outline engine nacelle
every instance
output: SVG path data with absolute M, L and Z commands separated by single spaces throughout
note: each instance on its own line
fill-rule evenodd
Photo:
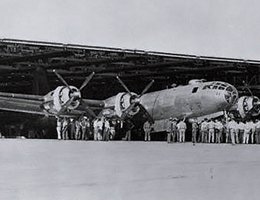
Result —
M 55 114 L 59 112 L 62 108 L 72 97 L 72 96 L 76 97 L 70 104 L 67 108 L 70 110 L 74 110 L 75 109 L 79 106 L 80 102 L 81 95 L 79 90 L 75 87 L 74 86 L 70 86 L 70 90 L 68 87 L 64 86 L 59 86 L 54 90 L 50 92 L 46 95 L 44 97 L 43 109 L 47 111 L 49 113 Z
M 126 93 L 118 93 L 115 98 L 115 112 L 118 117 L 121 117 L 122 115 L 127 109 L 131 104 L 132 100 L 138 96 L 134 93 L 132 93 L 132 98 L 130 94 Z M 138 105 L 135 109 L 131 110 L 128 114 L 132 116 L 133 116 L 139 112 L 139 108 Z
M 260 102 L 259 98 L 255 96 L 243 96 L 239 98 L 237 104 L 237 109 L 243 119 L 245 117 L 249 114 L 253 116 L 257 116 L 259 114 L 260 110 L 259 102 Z

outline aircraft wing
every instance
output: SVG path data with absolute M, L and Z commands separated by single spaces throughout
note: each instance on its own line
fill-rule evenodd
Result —
M 0 92 L 0 110 L 7 111 L 19 112 L 32 114 L 43 115 L 52 116 L 56 116 L 58 115 L 54 112 L 49 112 L 48 110 L 44 109 L 43 104 L 45 103 L 44 98 L 44 96 L 36 95 L 28 95 L 24 94 L 8 93 Z M 89 110 L 96 109 L 102 109 L 103 107 L 103 101 L 99 100 L 94 100 L 82 99 L 80 104 L 76 109 L 63 112 L 58 114 L 59 116 L 64 117 L 72 117 L 79 116 L 85 113 L 89 114 Z

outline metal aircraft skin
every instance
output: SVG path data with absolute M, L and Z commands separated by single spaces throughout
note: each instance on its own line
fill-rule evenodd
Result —
M 60 86 L 55 89 L 44 96 L 8 93 L 0 93 L 0 110 L 20 112 L 60 117 L 78 117 L 84 114 L 95 117 L 93 110 L 98 110 L 99 113 L 108 117 L 115 117 L 123 119 L 134 117 L 138 112 L 142 112 L 148 119 L 157 123 L 161 123 L 161 127 L 157 131 L 163 130 L 165 120 L 171 117 L 182 119 L 192 119 L 202 117 L 216 113 L 230 110 L 235 108 L 242 116 L 246 116 L 248 113 L 253 114 L 259 114 L 259 99 L 256 97 L 242 97 L 238 98 L 238 92 L 235 87 L 228 83 L 218 81 L 206 82 L 199 80 L 191 80 L 188 85 L 147 93 L 145 92 L 152 86 L 152 82 L 146 87 L 140 95 L 131 92 L 118 76 L 119 81 L 127 92 L 123 92 L 104 100 L 98 100 L 82 99 L 80 91 L 86 86 L 95 73 L 93 73 L 87 78 L 79 89 L 73 86 L 69 86 L 63 78 L 56 73 L 65 86 Z

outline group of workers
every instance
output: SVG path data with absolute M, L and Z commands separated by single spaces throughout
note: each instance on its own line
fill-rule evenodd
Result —
M 236 144 L 241 143 L 245 144 L 252 143 L 260 144 L 260 120 L 256 119 L 255 121 L 251 120 L 236 120 L 232 118 L 224 119 L 205 119 L 200 122 L 193 120 L 191 124 L 191 139 L 193 143 L 229 143 Z M 91 136 L 95 141 L 106 141 L 114 139 L 116 132 L 115 125 L 116 121 L 109 120 L 103 116 L 91 121 L 87 116 L 83 116 L 78 119 L 60 118 L 57 119 L 57 128 L 58 139 L 62 139 L 89 140 Z M 185 119 L 179 120 L 171 117 L 166 121 L 167 143 L 175 142 L 179 142 L 181 143 L 186 141 L 185 137 L 187 130 L 187 126 Z M 151 133 L 153 130 L 154 124 L 150 121 L 146 121 L 143 125 L 144 137 L 144 141 L 151 141 Z M 124 140 L 131 140 L 131 129 L 133 128 L 133 124 L 126 123 L 126 134 Z
M 260 144 L 260 120 L 256 119 L 255 121 L 251 120 L 247 120 L 245 121 L 241 120 L 237 120 L 230 118 L 227 120 L 223 119 L 205 119 L 200 122 L 194 120 L 191 125 L 191 129 L 192 141 L 194 144 L 198 142 L 205 143 L 224 143 L 222 142 L 236 144 L 241 143 L 246 144 L 250 143 L 252 144 L 257 143 L 255 144 Z M 185 135 L 187 128 L 187 124 L 186 126 L 185 120 L 179 120 L 179 121 L 175 118 L 171 118 L 166 122 L 167 141 L 168 143 L 173 142 L 185 142 Z M 150 135 L 152 130 L 153 124 L 147 121 L 143 127 L 145 134 L 144 141 L 150 141 L 151 137 Z
M 223 120 L 211 120 L 213 119 L 208 120 L 204 119 L 196 129 L 196 125 L 192 125 L 197 123 L 196 121 L 191 125 L 195 128 L 192 129 L 192 133 L 194 140 L 193 142 L 196 142 L 196 137 L 197 138 L 199 142 L 216 143 L 223 143 L 221 142 L 236 144 L 242 143 L 243 144 L 248 144 L 249 142 L 252 144 L 257 143 L 255 144 L 260 144 L 260 122 L 257 118 L 255 121 L 251 120 L 242 120 L 230 118 L 226 120 L 222 119 Z
M 78 119 L 70 118 L 58 118 L 57 120 L 57 124 L 56 128 L 57 132 L 57 137 L 60 141 L 60 139 L 67 140 L 69 139 L 74 140 L 88 140 L 90 135 L 92 134 L 91 129 L 91 127 L 90 120 L 85 116 L 82 117 Z
M 172 118 L 172 116 L 170 119 L 166 121 L 167 143 L 174 142 L 185 142 L 185 135 L 187 127 L 186 122 L 185 124 L 185 119 L 181 120 L 178 122 L 176 118 Z M 145 135 L 144 140 L 147 141 L 151 141 L 151 133 L 153 129 L 153 123 L 150 121 L 146 121 L 143 126 L 143 128 Z
M 78 119 L 70 118 L 58 118 L 57 120 L 57 124 L 56 128 L 57 132 L 57 137 L 60 141 L 60 139 L 66 140 L 70 139 L 71 140 L 88 140 L 93 137 L 95 141 L 96 140 L 100 140 L 107 141 L 113 139 L 115 135 L 115 127 L 112 125 L 115 124 L 104 117 L 103 116 L 92 121 L 88 118 L 89 117 L 84 116 Z

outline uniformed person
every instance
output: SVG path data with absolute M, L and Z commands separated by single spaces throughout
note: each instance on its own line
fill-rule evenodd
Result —
M 67 118 L 64 118 L 62 124 L 62 139 L 64 140 L 68 140 L 68 125 L 69 123 Z
M 59 140 L 63 138 L 61 137 L 62 135 L 62 119 L 61 118 L 57 118 L 56 130 L 57 132 L 57 137 Z
M 236 124 L 235 127 L 235 141 L 238 145 L 240 143 L 239 140 L 239 121 L 238 120 L 234 120 Z
M 216 143 L 221 143 L 222 136 L 223 130 L 223 124 L 220 122 L 222 121 L 216 120 L 215 125 L 216 139 Z
M 109 137 L 110 127 L 109 121 L 105 118 L 104 117 L 102 126 L 103 130 L 103 141 L 109 141 Z
M 90 124 L 89 119 L 85 116 L 84 115 L 80 121 L 80 124 L 82 136 L 82 140 L 88 140 L 89 138 Z
M 69 139 L 73 140 L 74 138 L 75 140 L 75 120 L 72 118 L 71 117 L 69 124 Z
M 96 119 L 95 119 L 93 123 L 94 135 L 94 141 L 97 141 L 98 139 L 98 132 L 100 128 L 99 125 L 100 127 L 100 119 L 98 118 Z
M 228 119 L 223 122 L 224 129 L 223 129 L 225 133 L 225 142 L 228 143 L 230 138 L 230 131 L 228 126 L 229 122 L 231 119 Z
M 170 143 L 171 141 L 176 142 L 174 141 L 179 141 L 179 134 L 176 132 L 178 132 L 177 129 L 177 119 L 175 118 L 170 117 L 168 121 L 167 119 L 167 129 L 166 127 L 167 131 L 166 129 L 167 133 L 167 142 Z
M 238 133 L 239 143 L 243 143 L 244 132 L 245 126 L 245 124 L 241 119 L 238 123 L 239 135 Z
M 186 119 L 182 120 L 177 124 L 177 128 L 180 136 L 179 141 L 180 142 L 185 142 L 185 134 L 187 127 L 186 123 L 183 121 Z
M 243 144 L 248 144 L 249 142 L 249 138 L 252 126 L 251 128 L 251 125 L 249 121 L 246 121 L 244 128 L 244 131 Z
M 126 122 L 124 124 L 124 129 L 126 130 L 126 134 L 124 140 L 129 141 L 131 141 L 131 131 L 134 127 L 134 124 L 130 121 L 132 120 L 126 120 Z
M 197 142 L 197 136 L 198 128 L 199 128 L 197 120 L 194 120 L 192 123 L 192 142 L 195 143 Z
M 151 137 L 152 123 L 148 120 L 144 123 L 143 128 L 145 134 L 144 141 L 151 141 Z
M 215 124 L 211 118 L 208 122 L 208 142 L 210 143 L 214 143 L 215 142 L 214 138 L 215 130 Z
M 76 127 L 75 134 L 75 138 L 76 140 L 80 140 L 81 138 L 81 128 L 80 121 L 79 120 L 75 120 L 75 129 Z
M 234 146 L 235 143 L 235 133 L 237 125 L 237 123 L 233 120 L 235 119 L 231 119 L 228 123 L 228 125 L 227 126 L 230 134 L 231 142 Z
M 260 120 L 258 119 L 256 119 L 255 124 L 255 140 L 257 144 L 260 144 Z
M 201 138 L 201 142 L 203 143 L 207 142 L 207 136 L 208 128 L 207 119 L 204 119 L 200 125 Z
M 251 144 L 254 144 L 255 140 L 254 142 L 255 130 L 255 125 L 253 121 L 251 120 L 250 119 L 249 124 L 251 128 L 250 135 Z

